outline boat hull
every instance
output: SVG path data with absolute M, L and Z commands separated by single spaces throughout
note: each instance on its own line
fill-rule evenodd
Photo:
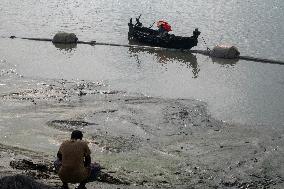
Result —
M 189 37 L 186 37 L 176 36 L 172 34 L 166 34 L 168 33 L 161 35 L 161 33 L 157 30 L 155 30 L 145 27 L 133 25 L 131 20 L 131 22 L 127 25 L 129 26 L 128 39 L 131 41 L 136 41 L 140 43 L 149 45 L 154 46 L 167 48 L 182 49 L 190 49 L 198 44 L 198 37 L 200 33 L 197 28 L 193 32 L 193 36 Z

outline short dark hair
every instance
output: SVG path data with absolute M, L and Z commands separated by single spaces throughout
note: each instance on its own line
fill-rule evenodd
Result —
M 82 132 L 78 130 L 74 130 L 71 134 L 71 139 L 77 139 L 75 140 L 79 139 L 82 140 L 83 136 Z

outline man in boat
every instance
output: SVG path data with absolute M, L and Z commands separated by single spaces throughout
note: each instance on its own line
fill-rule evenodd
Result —
M 141 14 L 137 19 L 136 17 L 136 22 L 135 26 L 140 27 L 142 27 L 142 23 L 140 22 L 140 18 Z
M 160 38 L 161 37 L 163 37 L 167 35 L 169 31 L 172 31 L 171 26 L 165 21 L 160 20 L 160 21 L 157 22 L 157 25 Z
M 76 130 L 71 133 L 71 139 L 63 142 L 61 145 L 57 154 L 57 158 L 58 158 L 55 162 L 55 168 L 63 184 L 61 189 L 68 189 L 68 183 L 81 183 L 76 189 L 86 189 L 86 183 L 95 179 L 100 171 L 100 166 L 96 163 L 92 164 L 90 156 L 91 152 L 86 142 L 82 140 L 83 136 L 82 131 Z

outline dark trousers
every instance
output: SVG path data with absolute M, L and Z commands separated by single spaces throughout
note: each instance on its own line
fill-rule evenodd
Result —
M 91 171 L 90 170 L 90 175 L 85 182 L 85 183 L 95 181 L 97 178 L 101 170 L 101 166 L 98 163 L 94 162 L 96 163 L 91 163 L 90 167 Z M 58 158 L 54 163 L 55 172 L 58 173 L 60 168 L 62 164 L 60 160 Z

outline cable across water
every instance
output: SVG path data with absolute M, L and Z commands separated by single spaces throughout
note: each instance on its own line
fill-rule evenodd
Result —
M 114 43 L 110 43 L 91 41 L 78 41 L 75 43 L 80 44 L 86 44 L 94 46 L 97 45 L 112 46 L 137 48 L 142 49 L 151 49 L 162 50 L 181 51 L 191 53 L 196 53 L 208 56 L 214 57 L 214 54 L 211 53 L 211 51 L 207 46 L 207 50 L 193 50 L 177 49 L 173 49 L 161 47 L 148 46 L 140 45 L 119 44 Z M 284 65 L 284 61 L 270 59 L 260 58 L 249 56 L 239 56 L 235 59 L 240 59 L 242 60 L 258 62 L 265 63 L 275 64 Z M 8 38 L 14 39 L 16 38 L 29 40 L 40 41 L 48 41 L 52 42 L 53 40 L 54 39 L 46 38 L 31 38 L 21 37 L 11 36 Z M 205 41 L 204 42 L 206 45 Z

